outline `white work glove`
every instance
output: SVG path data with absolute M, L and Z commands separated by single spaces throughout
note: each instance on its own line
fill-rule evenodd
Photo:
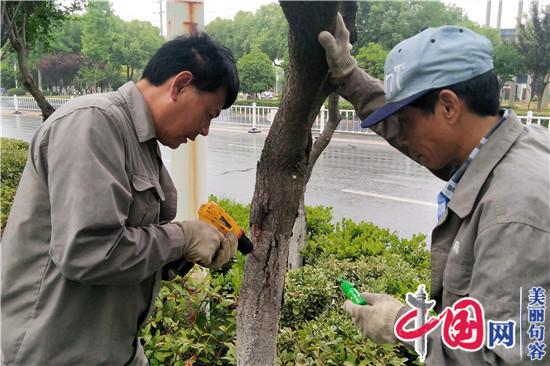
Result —
M 325 50 L 327 63 L 333 78 L 340 79 L 352 73 L 357 66 L 357 62 L 351 55 L 352 46 L 349 41 L 350 34 L 344 23 L 344 21 L 340 13 L 337 14 L 334 36 L 329 31 L 323 31 L 319 33 L 318 40 Z
M 183 257 L 189 261 L 208 268 L 219 268 L 236 254 L 238 240 L 233 233 L 228 232 L 225 236 L 210 224 L 198 220 L 188 221 L 176 222 L 182 228 L 186 242 L 183 251 Z
M 389 295 L 364 292 L 360 295 L 367 301 L 367 305 L 357 305 L 347 299 L 342 307 L 345 311 L 351 315 L 354 323 L 361 331 L 363 335 L 378 344 L 394 344 L 399 342 L 394 334 L 394 324 L 398 311 L 404 306 L 401 302 Z

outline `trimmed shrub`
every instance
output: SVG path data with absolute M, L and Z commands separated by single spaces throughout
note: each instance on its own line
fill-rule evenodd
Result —
M 19 96 L 25 96 L 26 94 L 26 90 L 22 88 L 11 88 L 7 90 L 7 95 L 10 96 L 16 95 Z
M 374 365 L 379 366 L 394 365 L 419 364 L 415 361 L 410 361 L 417 357 L 403 346 L 378 345 L 364 338 L 353 324 L 351 318 L 341 311 L 331 310 L 314 320 L 304 323 L 297 329 L 283 327 L 279 330 L 278 341 L 278 355 L 277 364 L 288 366 L 318 365 L 337 366 L 359 366 Z
M 234 105 L 243 106 L 252 106 L 254 102 L 255 104 L 256 102 L 256 106 L 273 107 L 279 107 L 282 100 L 278 99 L 255 99 L 257 100 L 249 99 L 240 99 L 235 102 Z
M 425 234 L 418 234 L 409 239 L 401 238 L 395 233 L 385 228 L 381 228 L 370 222 L 362 222 L 356 223 L 348 219 L 343 219 L 335 225 L 333 232 L 318 236 L 313 239 L 308 239 L 306 246 L 302 251 L 304 258 L 304 263 L 313 265 L 330 255 L 340 259 L 346 258 L 355 259 L 364 256 L 372 256 L 383 255 L 387 253 L 397 253 L 413 266 L 421 268 L 429 268 L 430 262 L 430 256 L 426 249 Z
M 25 141 L 14 139 L 4 138 L 0 138 L 0 198 L 1 202 L 0 213 L 0 233 L 5 227 L 15 194 L 27 159 L 29 146 Z
M 403 346 L 377 345 L 365 339 L 341 308 L 345 299 L 339 288 L 338 276 L 342 276 L 355 284 L 359 291 L 368 291 L 391 294 L 403 301 L 407 292 L 414 292 L 420 282 L 430 286 L 429 254 L 422 248 L 424 236 L 420 235 L 409 239 L 399 238 L 396 234 L 369 223 L 354 223 L 350 220 L 343 220 L 334 226 L 331 222 L 333 209 L 321 206 L 307 207 L 309 265 L 287 273 L 278 340 L 278 365 L 391 365 L 418 364 L 417 357 Z M 244 271 L 245 257 L 238 252 L 236 259 L 219 270 L 210 271 L 209 283 L 194 283 L 191 276 L 164 285 L 155 304 L 155 310 L 141 334 L 146 354 L 152 365 L 183 365 L 187 362 L 194 365 L 236 365 L 236 307 Z M 218 202 L 246 231 L 251 207 L 211 196 L 211 200 Z M 337 250 L 341 246 L 350 246 L 360 253 Z M 205 310 L 210 306 L 210 314 Z M 364 240 L 369 244 L 363 247 Z
M 225 281 L 224 276 L 210 277 L 210 281 L 196 282 L 189 275 L 184 279 L 179 278 L 175 281 L 164 282 L 159 295 L 155 300 L 155 309 L 141 332 L 141 341 L 151 366 L 164 365 L 184 366 L 189 364 L 198 365 L 230 365 L 235 363 L 236 317 L 236 299 L 234 295 L 224 291 L 222 285 Z
M 319 206 L 306 206 L 305 209 L 306 214 L 307 236 L 308 240 L 312 240 L 319 236 L 327 235 L 334 231 L 335 227 L 332 222 L 333 218 L 332 207 L 326 207 L 321 205 Z
M 430 268 L 416 268 L 398 254 L 394 253 L 386 253 L 385 255 L 357 257 L 353 259 L 339 259 L 328 256 L 314 266 L 308 265 L 287 273 L 285 284 L 284 303 L 281 313 L 281 326 L 293 328 L 301 327 L 305 322 L 316 319 L 328 311 L 337 310 L 344 302 L 345 298 L 339 287 L 338 277 L 342 277 L 352 282 L 361 293 L 365 291 L 390 294 L 403 301 L 407 292 L 414 292 L 419 284 L 426 284 L 429 288 L 430 276 Z

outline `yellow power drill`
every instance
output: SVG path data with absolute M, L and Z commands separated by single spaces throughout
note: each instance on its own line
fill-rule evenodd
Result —
M 237 238 L 238 240 L 238 250 L 245 255 L 250 253 L 254 249 L 252 243 L 238 224 L 224 209 L 214 202 L 210 201 L 200 206 L 198 214 L 200 220 L 211 224 L 224 235 L 231 231 Z M 184 259 L 181 259 L 168 265 L 169 270 L 173 271 L 182 277 L 190 271 L 194 264 Z

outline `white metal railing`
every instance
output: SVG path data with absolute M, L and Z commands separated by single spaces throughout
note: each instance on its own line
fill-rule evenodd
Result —
M 18 111 L 41 111 L 36 101 L 33 97 L 25 96 L 17 96 L 0 96 L 0 105 L 2 109 L 10 109 Z M 46 97 L 47 101 L 56 109 L 70 99 L 66 98 L 52 97 Z
M 248 126 L 262 128 L 269 128 L 274 120 L 278 107 L 270 107 L 256 106 L 254 104 L 250 106 L 233 105 L 230 109 L 223 110 L 218 118 L 212 121 L 215 123 Z M 341 121 L 336 130 L 337 132 L 358 133 L 372 133 L 369 129 L 361 129 L 359 120 L 354 110 L 340 110 Z M 313 125 L 312 130 L 321 132 L 328 120 L 328 109 L 322 108 Z
M 227 109 L 222 111 L 219 117 L 212 121 L 217 124 L 230 124 L 256 128 L 269 128 L 274 120 L 278 107 L 272 107 L 256 106 L 254 102 L 253 105 L 248 106 L 240 105 L 234 105 Z M 0 107 L 2 110 L 29 111 L 41 111 L 33 97 L 0 96 Z M 362 129 L 360 126 L 360 121 L 354 110 L 340 110 L 341 121 L 336 130 L 339 132 L 364 134 L 373 133 L 368 129 Z M 517 116 L 523 124 L 536 124 L 548 127 L 550 123 L 550 117 L 542 116 L 534 116 L 530 110 L 527 115 Z M 314 124 L 312 130 L 317 131 L 321 131 L 328 120 L 328 110 L 323 107 L 318 115 Z M 54 108 L 57 108 L 70 99 L 53 97 L 45 97 Z

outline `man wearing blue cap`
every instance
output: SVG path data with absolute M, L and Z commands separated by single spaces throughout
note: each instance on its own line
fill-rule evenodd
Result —
M 350 53 L 349 33 L 338 13 L 334 35 L 326 31 L 319 33 L 319 41 L 325 50 L 332 79 L 338 86 L 338 93 L 352 103 L 361 119 L 362 128 L 369 127 L 406 155 L 428 168 L 447 183 L 438 197 L 438 223 L 432 234 L 431 257 L 432 261 L 431 298 L 437 301 L 437 313 L 466 297 L 475 298 L 484 309 L 484 320 L 509 326 L 507 342 L 497 342 L 489 335 L 494 329 L 487 326 L 482 345 L 475 350 L 467 351 L 444 343 L 441 330 L 437 329 L 428 334 L 426 363 L 434 365 L 462 364 L 520 364 L 537 358 L 548 361 L 545 355 L 544 330 L 549 328 L 549 317 L 532 318 L 531 308 L 541 305 L 550 287 L 550 136 L 547 129 L 540 126 L 524 126 L 512 111 L 499 109 L 499 83 L 493 71 L 492 46 L 489 40 L 463 27 L 449 26 L 427 29 L 395 46 L 386 58 L 384 82 L 374 79 L 359 68 Z M 394 328 L 396 321 L 411 309 L 387 294 L 363 293 L 368 305 L 360 306 L 347 301 L 344 306 L 364 335 L 378 343 L 397 343 Z M 533 289 L 539 289 L 538 302 L 534 302 Z M 532 332 L 531 324 L 540 326 L 538 334 Z

